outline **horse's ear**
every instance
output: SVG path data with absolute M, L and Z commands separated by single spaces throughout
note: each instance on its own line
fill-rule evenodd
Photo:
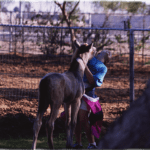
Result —
M 71 60 L 71 64 L 75 58 L 76 59 L 79 51 L 80 45 L 80 43 L 79 42 L 75 40 L 74 42 L 75 48 L 76 46 L 75 52 L 74 50 Z
M 92 43 L 88 45 L 88 49 L 91 49 L 93 47 L 93 43 Z
M 79 49 L 80 45 L 80 43 L 76 40 L 75 39 L 74 44 L 76 47 L 77 48 Z

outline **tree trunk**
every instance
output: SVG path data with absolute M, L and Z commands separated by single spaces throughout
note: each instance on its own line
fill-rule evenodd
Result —
M 69 28 L 69 29 L 71 36 L 71 40 L 73 52 L 75 51 L 74 42 L 75 38 L 76 40 L 74 30 L 70 28 L 71 26 L 71 22 L 70 18 L 73 13 L 78 5 L 79 3 L 78 1 L 70 13 L 68 14 L 65 9 L 66 7 L 66 1 L 64 1 L 62 5 L 58 2 L 55 1 L 55 5 L 56 3 L 60 8 L 62 12 L 64 20 L 66 21 L 67 25 Z

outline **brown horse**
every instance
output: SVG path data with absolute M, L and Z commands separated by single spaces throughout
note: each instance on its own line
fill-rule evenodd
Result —
M 44 76 L 41 80 L 39 86 L 39 103 L 37 117 L 34 123 L 33 130 L 34 134 L 33 135 L 33 142 L 32 149 L 36 149 L 36 144 L 39 131 L 42 124 L 42 118 L 44 113 L 47 109 L 49 105 L 51 106 L 51 110 L 50 117 L 46 124 L 46 131 L 48 139 L 48 144 L 50 149 L 53 148 L 53 139 L 54 121 L 56 120 L 59 110 L 60 106 L 64 103 L 64 105 L 66 116 L 66 123 L 67 141 L 66 145 L 67 149 L 72 147 L 73 135 L 77 119 L 77 115 L 79 110 L 80 102 L 81 98 L 84 93 L 84 89 L 83 78 L 85 67 L 89 60 L 93 58 L 96 52 L 96 48 L 91 43 L 90 45 L 86 44 L 81 45 L 76 41 L 75 40 L 75 44 L 77 48 L 72 57 L 72 59 L 70 67 L 68 71 L 64 73 L 60 74 L 61 73 L 50 73 Z

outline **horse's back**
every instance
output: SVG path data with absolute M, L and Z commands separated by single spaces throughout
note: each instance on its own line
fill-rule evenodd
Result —
M 72 103 L 76 98 L 81 98 L 81 97 L 84 93 L 84 86 L 82 78 L 80 80 L 82 82 L 79 82 L 79 77 L 78 78 L 74 75 L 73 74 L 73 73 L 68 71 L 68 72 L 63 73 L 63 74 L 65 81 L 65 92 L 64 90 L 65 94 L 65 97 L 64 102 L 66 103 L 70 102 L 68 103 Z
M 59 73 L 49 73 L 42 78 L 39 87 L 41 97 L 45 97 L 45 99 L 49 99 L 51 102 L 54 101 L 71 102 L 77 97 L 80 97 L 80 95 L 83 95 L 84 86 L 83 88 L 82 83 L 79 83 L 77 78 L 74 76 L 72 72 L 66 72 L 61 74 Z
M 39 87 L 39 99 L 44 99 L 41 101 L 45 101 L 44 100 L 49 102 L 49 104 L 51 104 L 59 101 L 63 101 L 64 93 L 64 87 L 65 81 L 63 76 L 61 75 L 63 74 L 55 73 L 50 73 L 46 75 L 41 79 Z

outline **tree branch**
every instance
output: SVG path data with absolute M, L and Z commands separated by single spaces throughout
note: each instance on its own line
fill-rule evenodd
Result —
M 104 46 L 108 46 L 112 44 L 113 43 L 109 38 L 106 42 L 97 48 L 98 51 L 102 49 L 103 49 Z
M 67 12 L 66 11 L 66 1 L 64 1 L 63 6 L 62 12 L 64 16 L 64 18 L 66 21 L 69 27 L 70 27 L 70 23 Z
M 75 10 L 79 3 L 79 1 L 78 1 L 71 12 L 69 14 L 69 20 L 72 14 Z
M 58 2 L 54 1 L 55 4 L 59 6 L 61 10 L 63 9 L 62 5 Z
M 63 5 L 63 9 L 65 12 L 66 6 L 66 1 L 64 1 Z
M 77 3 L 73 9 L 69 14 L 69 18 L 68 15 L 68 14 L 66 10 L 66 1 L 63 2 L 63 5 L 59 4 L 61 3 L 55 1 L 55 4 L 59 6 L 61 9 L 63 16 L 63 17 L 66 22 L 68 27 L 71 27 L 70 15 L 74 12 L 76 8 L 79 3 L 80 2 Z M 73 42 L 75 39 L 75 34 L 73 29 L 69 28 L 70 34 L 71 32 L 71 38 L 73 51 L 75 49 L 74 46 Z
M 66 1 L 63 2 L 63 5 L 62 5 L 58 2 L 55 1 L 55 5 L 56 4 L 60 7 L 62 11 L 63 17 L 65 20 L 68 26 L 70 27 L 70 21 L 68 17 L 68 15 L 65 10 L 66 8 Z

